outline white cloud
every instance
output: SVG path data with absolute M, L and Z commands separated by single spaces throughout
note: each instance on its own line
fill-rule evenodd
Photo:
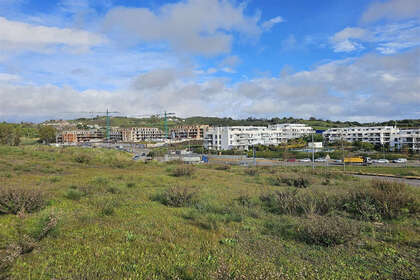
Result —
M 0 73 L 0 84 L 3 83 L 8 83 L 18 81 L 20 80 L 20 77 L 17 75 L 5 73 Z
M 237 56 L 235 55 L 231 55 L 233 56 L 229 56 L 224 59 L 223 60 L 220 64 L 221 66 L 234 67 L 241 63 L 241 59 Z
M 386 56 L 370 54 L 357 58 L 331 62 L 323 64 L 310 71 L 302 71 L 294 73 L 286 73 L 279 77 L 263 77 L 231 84 L 225 79 L 209 79 L 202 81 L 189 70 L 169 68 L 148 72 L 132 79 L 132 87 L 113 91 L 86 90 L 78 91 L 68 87 L 23 85 L 10 81 L 0 84 L 0 120 L 14 116 L 16 120 L 44 117 L 63 117 L 58 112 L 75 111 L 102 111 L 107 107 L 129 114 L 159 112 L 166 109 L 175 112 L 180 116 L 207 115 L 245 117 L 251 115 L 263 117 L 277 116 L 316 117 L 332 119 L 350 119 L 360 121 L 369 121 L 402 118 L 418 118 L 418 109 L 420 105 L 420 47 L 408 52 Z
M 104 37 L 87 31 L 67 28 L 61 28 L 33 25 L 16 21 L 11 21 L 3 17 L 0 17 L 0 49 L 14 51 L 17 49 L 27 49 L 35 51 L 47 51 L 54 47 L 58 46 L 71 48 L 72 51 L 88 50 L 92 46 L 103 44 L 107 41 Z
M 376 21 L 382 19 L 398 20 L 402 19 L 415 18 L 420 18 L 420 4 L 419 0 L 390 0 L 382 2 L 376 2 L 370 5 L 367 10 L 363 13 L 362 18 L 362 22 L 369 22 Z
M 276 16 L 278 17 L 275 17 L 262 23 L 262 25 L 261 25 L 264 30 L 269 30 L 275 25 L 279 23 L 281 23 L 285 21 L 281 16 Z
M 413 47 L 420 45 L 420 23 L 415 21 L 403 23 L 389 24 L 365 28 L 348 27 L 334 34 L 329 40 L 335 52 L 350 52 L 365 49 L 365 44 L 370 44 L 382 54 L 390 54 L 395 53 L 401 50 Z
M 146 8 L 115 8 L 108 12 L 105 19 L 105 28 L 113 34 L 118 33 L 118 36 L 124 36 L 125 40 L 152 42 L 163 42 L 167 43 L 176 50 L 208 55 L 213 55 L 230 52 L 233 37 L 232 32 L 237 32 L 243 35 L 250 36 L 258 36 L 262 32 L 257 24 L 259 19 L 257 15 L 253 17 L 244 15 L 244 5 L 234 5 L 231 1 L 207 0 L 188 0 L 172 4 L 166 4 L 162 6 L 155 12 Z

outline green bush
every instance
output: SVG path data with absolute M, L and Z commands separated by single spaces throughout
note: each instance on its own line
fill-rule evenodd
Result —
M 92 158 L 88 155 L 83 153 L 79 154 L 77 154 L 74 158 L 74 159 L 77 163 L 88 164 L 90 161 L 91 163 Z
M 314 216 L 309 219 L 306 219 L 298 225 L 297 230 L 297 237 L 302 241 L 306 243 L 311 244 L 326 246 L 332 246 L 346 243 L 354 238 L 359 235 L 360 229 L 358 225 L 348 219 L 342 218 L 336 216 L 330 217 Z
M 114 214 L 115 210 L 115 207 L 113 203 L 111 202 L 107 202 L 109 203 L 104 203 L 104 204 L 101 208 L 101 214 L 105 216 L 109 216 Z
M 324 215 L 337 208 L 337 204 L 340 200 L 333 196 L 327 196 L 325 193 L 311 192 L 301 194 L 296 190 L 291 191 L 286 191 L 282 192 L 278 191 L 272 193 L 260 195 L 260 199 L 264 208 L 270 212 L 277 214 L 300 215 L 310 215 L 315 214 L 320 215 Z
M 172 176 L 178 177 L 185 176 L 192 176 L 194 172 L 194 168 L 191 166 L 185 165 L 183 165 L 176 168 L 172 171 Z
M 280 186 L 284 185 L 297 187 L 298 188 L 305 188 L 309 187 L 310 183 L 308 178 L 302 176 L 294 177 L 277 176 L 269 178 L 269 183 L 276 186 Z
M 194 189 L 186 187 L 181 187 L 176 186 L 168 188 L 166 191 L 162 192 L 164 193 L 159 194 L 151 199 L 156 200 L 167 206 L 178 207 L 183 207 L 192 205 L 196 200 L 196 192 Z
M 246 174 L 250 176 L 254 176 L 258 175 L 258 170 L 255 168 L 247 168 L 249 169 L 245 169 L 244 173 L 245 171 L 245 175 Z
M 69 188 L 65 195 L 63 196 L 68 199 L 77 201 L 81 199 L 84 195 L 85 197 L 85 193 L 77 189 L 73 188 Z
M 115 194 L 121 193 L 121 191 L 118 187 L 112 186 L 108 186 L 106 190 L 108 193 Z
M 40 241 L 49 235 L 52 235 L 57 236 L 58 232 L 58 216 L 54 213 L 50 213 L 45 215 L 44 215 L 39 219 L 37 224 L 35 225 L 35 229 L 31 231 L 31 236 L 34 240 L 39 241 Z
M 20 211 L 31 213 L 36 211 L 44 207 L 45 203 L 44 197 L 43 193 L 39 190 L 35 189 L 26 189 L 6 187 L 7 188 L 1 187 L 0 190 L 0 214 L 16 214 Z
M 405 184 L 397 182 L 374 180 L 368 187 L 351 192 L 348 197 L 344 202 L 343 209 L 360 219 L 370 221 L 378 221 L 384 219 L 391 219 L 400 217 L 403 213 L 417 213 L 419 210 L 419 204 L 414 197 L 408 190 Z

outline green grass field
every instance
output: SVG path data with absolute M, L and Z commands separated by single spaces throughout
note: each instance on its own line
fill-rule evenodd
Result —
M 322 170 L 312 173 L 310 169 L 273 167 L 265 168 L 228 167 L 221 165 L 184 166 L 177 163 L 147 163 L 133 162 L 129 154 L 100 149 L 61 148 L 31 145 L 20 147 L 0 147 L 0 279 L 417 279 L 420 272 L 418 255 L 420 244 L 419 189 L 394 183 L 373 182 Z

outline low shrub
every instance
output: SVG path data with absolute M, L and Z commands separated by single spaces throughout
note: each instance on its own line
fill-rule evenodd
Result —
M 253 206 L 254 204 L 251 197 L 247 194 L 241 194 L 241 195 L 233 201 L 237 202 L 240 206 L 244 207 L 248 207 L 248 208 Z
M 75 161 L 78 163 L 86 164 L 90 163 L 92 159 L 89 155 L 82 153 L 81 154 L 77 154 L 74 158 L 74 162 Z
M 68 199 L 77 201 L 81 199 L 82 197 L 86 195 L 85 193 L 81 191 L 76 188 L 74 188 L 70 187 L 67 191 L 64 196 Z
M 45 203 L 44 197 L 43 193 L 39 190 L 35 189 L 29 189 L 13 188 L 9 187 L 3 188 L 3 186 L 0 190 L 0 214 L 16 214 L 20 211 L 31 213 L 36 211 L 44 207 Z
M 245 169 L 244 173 L 245 171 L 245 175 L 246 174 L 250 176 L 254 176 L 258 175 L 258 170 L 255 168 L 247 168 L 249 169 Z
M 102 177 L 98 176 L 100 177 L 96 177 L 90 182 L 94 185 L 100 186 L 103 187 L 107 186 L 109 183 L 109 179 L 104 177 Z
M 357 218 L 369 221 L 378 221 L 384 219 L 391 219 L 400 217 L 403 213 L 417 213 L 419 210 L 419 204 L 414 197 L 408 190 L 405 184 L 397 182 L 374 180 L 368 187 L 351 192 L 344 202 L 343 207 L 344 210 L 352 214 Z
M 50 213 L 41 217 L 36 225 L 34 230 L 30 234 L 33 239 L 39 242 L 40 241 L 49 235 L 55 235 L 55 237 L 58 233 L 58 216 L 54 213 Z
M 310 215 L 315 214 L 320 215 L 324 215 L 337 208 L 337 204 L 340 200 L 335 197 L 329 196 L 323 193 L 311 192 L 301 194 L 296 190 L 291 191 L 285 191 L 283 192 L 277 191 L 273 193 L 265 194 L 260 196 L 260 200 L 261 200 L 264 208 L 270 212 L 277 214 L 300 215 Z
M 231 166 L 229 165 L 226 164 L 222 165 L 217 165 L 215 168 L 215 170 L 224 170 L 224 171 L 232 169 L 231 168 Z
M 113 205 L 111 204 L 105 204 L 101 209 L 101 214 L 105 216 L 109 216 L 114 214 L 115 210 Z
M 360 231 L 360 227 L 355 223 L 349 219 L 341 218 L 336 216 L 330 217 L 314 216 L 309 219 L 306 219 L 298 225 L 297 230 L 297 235 L 298 239 L 308 244 L 320 245 L 325 246 L 332 246 L 346 243 L 354 238 L 359 235 Z
M 298 188 L 305 188 L 309 187 L 310 183 L 308 178 L 302 176 L 294 177 L 277 176 L 269 178 L 269 183 L 276 186 L 280 186 L 284 185 L 297 187 Z
M 107 186 L 106 192 L 113 194 L 117 194 L 122 192 L 121 191 L 118 187 L 113 186 L 109 186 L 108 188 Z
M 173 170 L 172 171 L 172 176 L 178 177 L 185 176 L 192 176 L 194 172 L 194 168 L 192 166 L 184 165 L 183 165 L 178 167 Z
M 183 207 L 192 205 L 196 200 L 196 192 L 194 189 L 186 187 L 181 187 L 176 186 L 168 188 L 166 191 L 162 192 L 164 193 L 159 194 L 152 198 L 153 199 L 158 201 L 167 206 L 178 207 Z

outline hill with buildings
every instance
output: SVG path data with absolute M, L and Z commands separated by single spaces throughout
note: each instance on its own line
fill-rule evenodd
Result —
M 364 123 L 351 121 L 339 121 L 325 120 L 313 118 L 305 119 L 288 117 L 267 119 L 250 117 L 245 119 L 235 119 L 228 117 L 221 118 L 219 117 L 209 117 L 197 116 L 185 118 L 173 117 L 168 118 L 167 123 L 168 127 L 173 127 L 179 125 L 199 125 L 203 124 L 213 126 L 267 126 L 272 124 L 293 123 L 298 123 L 305 124 L 312 127 L 317 130 L 324 130 L 329 128 L 333 128 L 353 126 L 393 126 L 395 125 L 401 128 L 416 128 L 420 127 L 420 119 L 392 120 L 381 122 L 368 122 Z M 164 128 L 164 118 L 157 117 L 139 118 L 117 116 L 111 118 L 111 125 L 121 127 L 156 127 L 162 129 Z M 74 124 L 81 123 L 91 125 L 95 125 L 106 126 L 106 116 L 98 116 L 91 118 L 80 118 L 69 121 Z

